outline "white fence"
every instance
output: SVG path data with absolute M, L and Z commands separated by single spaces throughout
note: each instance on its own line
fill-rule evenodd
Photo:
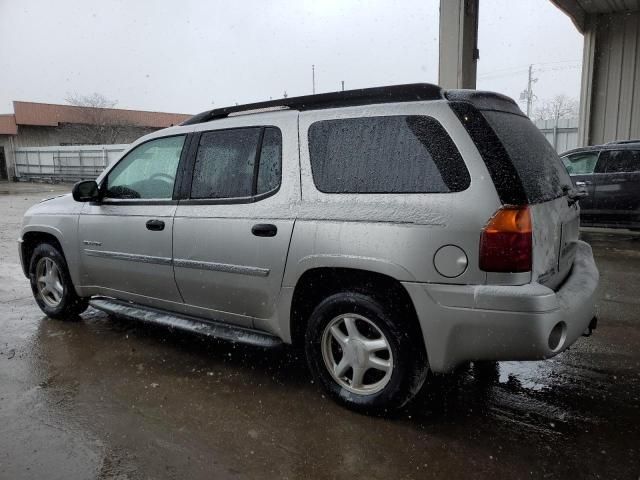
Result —
M 20 180 L 73 181 L 96 178 L 108 165 L 120 158 L 121 154 L 129 145 L 123 144 L 110 145 L 59 146 L 19 148 L 15 150 L 15 165 L 16 177 Z
M 578 147 L 578 118 L 570 118 L 568 119 L 550 120 L 541 120 L 535 121 L 536 126 L 538 127 L 558 153 L 561 153 L 574 148 Z

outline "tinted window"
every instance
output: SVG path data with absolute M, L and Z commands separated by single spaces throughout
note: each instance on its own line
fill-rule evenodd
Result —
M 206 198 L 222 198 L 247 197 L 252 195 L 255 157 L 261 131 L 261 128 L 245 128 L 241 129 L 206 132 L 201 135 L 193 175 L 191 194 L 191 198 L 199 199 Z
M 126 199 L 172 199 L 176 173 L 185 137 L 181 136 L 174 136 L 150 141 L 140 145 L 127 154 L 108 174 L 105 196 L 109 198 Z
M 313 178 L 318 190 L 329 193 L 431 193 L 459 191 L 466 189 L 470 182 L 469 174 L 459 153 L 442 126 L 433 118 L 422 116 L 385 116 L 331 120 L 316 122 L 309 128 L 309 145 Z
M 594 151 L 592 152 L 585 152 L 573 154 L 563 158 L 561 158 L 569 174 L 589 174 L 593 173 L 598 159 L 599 151 Z
M 265 129 L 261 150 L 257 181 L 257 194 L 264 193 L 274 190 L 280 186 L 281 173 L 282 142 L 280 130 L 273 127 L 269 127 Z
M 565 168 L 556 152 L 536 126 L 526 117 L 519 115 L 497 111 L 481 111 L 501 141 L 520 179 L 529 203 L 541 203 L 564 195 L 563 186 L 571 186 L 571 181 Z
M 617 151 L 605 151 L 601 154 L 605 163 L 605 173 L 625 173 L 640 172 L 640 151 L 630 150 L 621 150 Z

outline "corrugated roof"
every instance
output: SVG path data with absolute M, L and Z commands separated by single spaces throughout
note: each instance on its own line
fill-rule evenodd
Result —
M 90 124 L 96 122 L 95 118 L 99 116 L 101 121 L 155 128 L 164 128 L 172 125 L 176 125 L 191 117 L 191 115 L 183 114 L 118 109 L 94 108 L 31 102 L 14 101 L 15 124 L 20 125 L 43 126 L 56 126 L 62 123 Z
M 569 16 L 580 31 L 584 33 L 587 14 L 603 14 L 624 13 L 640 11 L 640 0 L 550 0 Z
M 0 114 L 0 135 L 17 135 L 17 126 L 15 120 L 15 116 L 12 114 Z

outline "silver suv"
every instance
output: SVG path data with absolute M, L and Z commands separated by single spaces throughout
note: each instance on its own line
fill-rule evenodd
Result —
M 434 85 L 416 84 L 307 96 L 206 111 L 181 124 L 141 138 L 95 181 L 78 182 L 71 194 L 44 201 L 26 212 L 20 242 L 21 261 L 39 307 L 50 317 L 66 318 L 84 311 L 88 304 L 107 312 L 263 347 L 289 343 L 303 346 L 313 376 L 336 400 L 356 410 L 377 411 L 401 408 L 419 391 L 429 372 L 447 372 L 467 361 L 547 359 L 568 348 L 580 335 L 594 327 L 594 294 L 599 278 L 590 247 L 579 239 L 579 196 L 555 151 L 511 99 L 492 93 L 442 89 Z

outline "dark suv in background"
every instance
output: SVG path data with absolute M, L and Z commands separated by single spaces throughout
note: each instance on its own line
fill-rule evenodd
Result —
M 571 150 L 560 155 L 576 187 L 587 191 L 588 196 L 580 201 L 582 226 L 589 226 L 613 228 L 626 228 L 640 231 L 640 140 L 614 142 Z

